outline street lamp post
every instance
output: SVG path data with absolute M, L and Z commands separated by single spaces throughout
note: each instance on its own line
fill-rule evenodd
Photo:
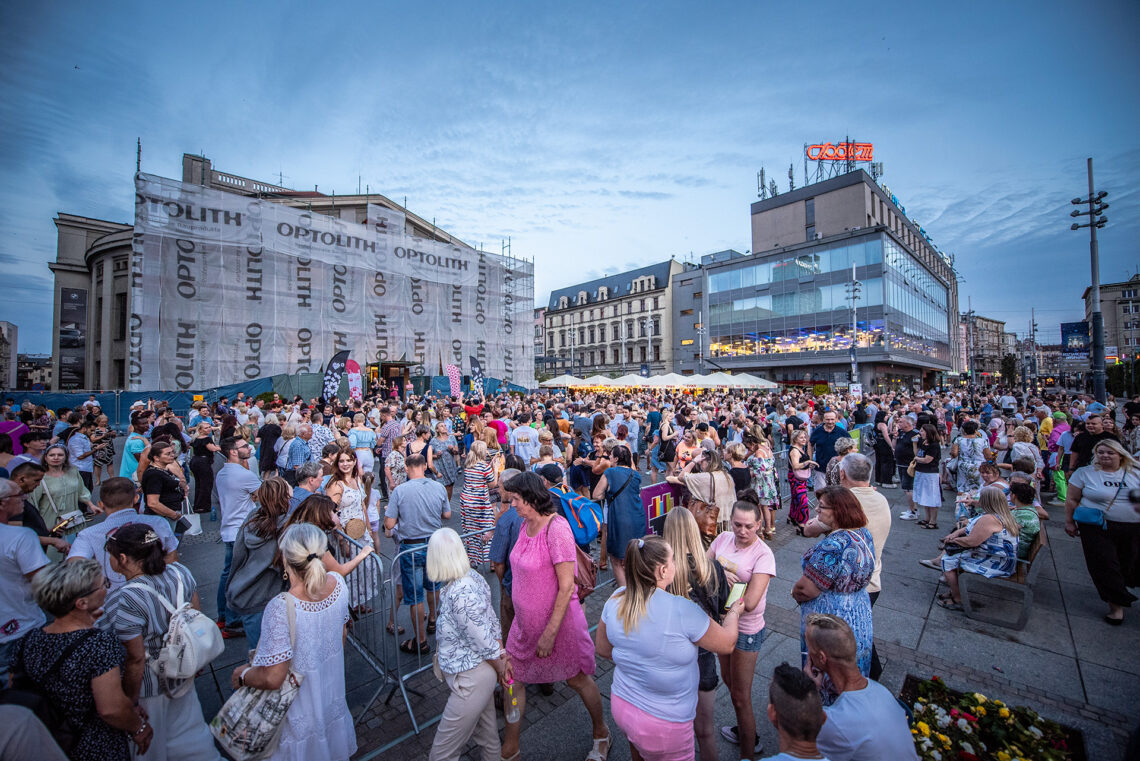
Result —
M 1093 393 L 1096 400 L 1102 404 L 1106 402 L 1106 387 L 1104 325 L 1100 302 L 1099 257 L 1097 230 L 1106 224 L 1107 218 L 1101 214 L 1109 205 L 1101 201 L 1109 194 L 1105 191 L 1095 192 L 1093 177 L 1093 160 L 1090 156 L 1087 160 L 1087 169 L 1089 194 L 1087 198 L 1074 198 L 1071 203 L 1078 206 L 1087 205 L 1088 211 L 1075 210 L 1071 212 L 1071 217 L 1088 216 L 1090 221 L 1082 224 L 1075 222 L 1070 226 L 1073 231 L 1086 227 L 1090 229 L 1090 249 L 1092 308 L 1092 367 Z
M 851 302 L 851 311 L 852 327 L 850 351 L 851 365 L 851 383 L 859 383 L 857 352 L 857 303 L 862 283 L 856 279 L 856 266 L 853 262 L 851 272 L 851 280 L 847 285 Z

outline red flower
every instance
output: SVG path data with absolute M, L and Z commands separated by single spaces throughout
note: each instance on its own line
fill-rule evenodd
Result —
M 936 675 L 935 675 L 930 679 L 935 682 L 940 682 L 942 681 L 940 676 Z
M 957 719 L 959 715 L 959 712 L 957 708 L 952 708 L 949 713 L 949 714 L 953 719 Z
M 968 721 L 973 722 L 977 722 L 977 717 L 965 712 L 961 713 L 962 718 L 964 718 Z
M 961 750 L 958 757 L 963 761 L 979 761 L 978 756 L 967 752 L 963 750 Z

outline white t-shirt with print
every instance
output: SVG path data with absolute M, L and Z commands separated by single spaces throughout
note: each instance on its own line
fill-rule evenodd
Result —
M 1140 488 L 1140 473 L 1135 470 L 1126 473 L 1123 469 L 1113 472 L 1108 472 L 1096 469 L 1092 464 L 1077 469 L 1069 480 L 1069 484 L 1082 489 L 1081 506 L 1090 506 L 1103 511 L 1107 508 L 1106 519 L 1116 522 L 1140 523 L 1140 515 L 1133 508 L 1128 499 L 1129 489 Z

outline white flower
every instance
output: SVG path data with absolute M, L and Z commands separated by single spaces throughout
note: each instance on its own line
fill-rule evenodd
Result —
M 942 756 L 940 752 L 936 750 L 932 751 L 932 758 L 936 761 L 941 761 Z
M 969 727 L 968 722 L 964 719 L 957 719 L 957 725 L 959 729 L 966 731 Z
M 937 720 L 937 725 L 943 728 L 947 727 L 952 723 L 949 717 L 945 715 L 941 715 Z
M 970 754 L 974 754 L 974 748 L 969 742 L 963 741 L 961 747 L 965 752 Z
M 1043 732 L 1035 726 L 1030 726 L 1028 729 L 1029 732 L 1034 735 L 1035 738 L 1039 739 L 1043 737 Z
M 923 704 L 916 702 L 913 707 L 914 713 L 919 714 L 923 712 L 924 708 Z

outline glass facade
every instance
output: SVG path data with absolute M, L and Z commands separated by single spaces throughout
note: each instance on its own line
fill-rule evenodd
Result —
M 853 342 L 859 347 L 893 355 L 907 355 L 949 363 L 948 289 L 887 235 L 883 233 L 807 249 L 795 255 L 724 268 L 708 274 L 709 355 L 723 357 L 835 352 L 837 361 L 845 361 Z M 862 285 L 856 306 L 857 318 L 853 331 L 849 286 L 852 264 Z

